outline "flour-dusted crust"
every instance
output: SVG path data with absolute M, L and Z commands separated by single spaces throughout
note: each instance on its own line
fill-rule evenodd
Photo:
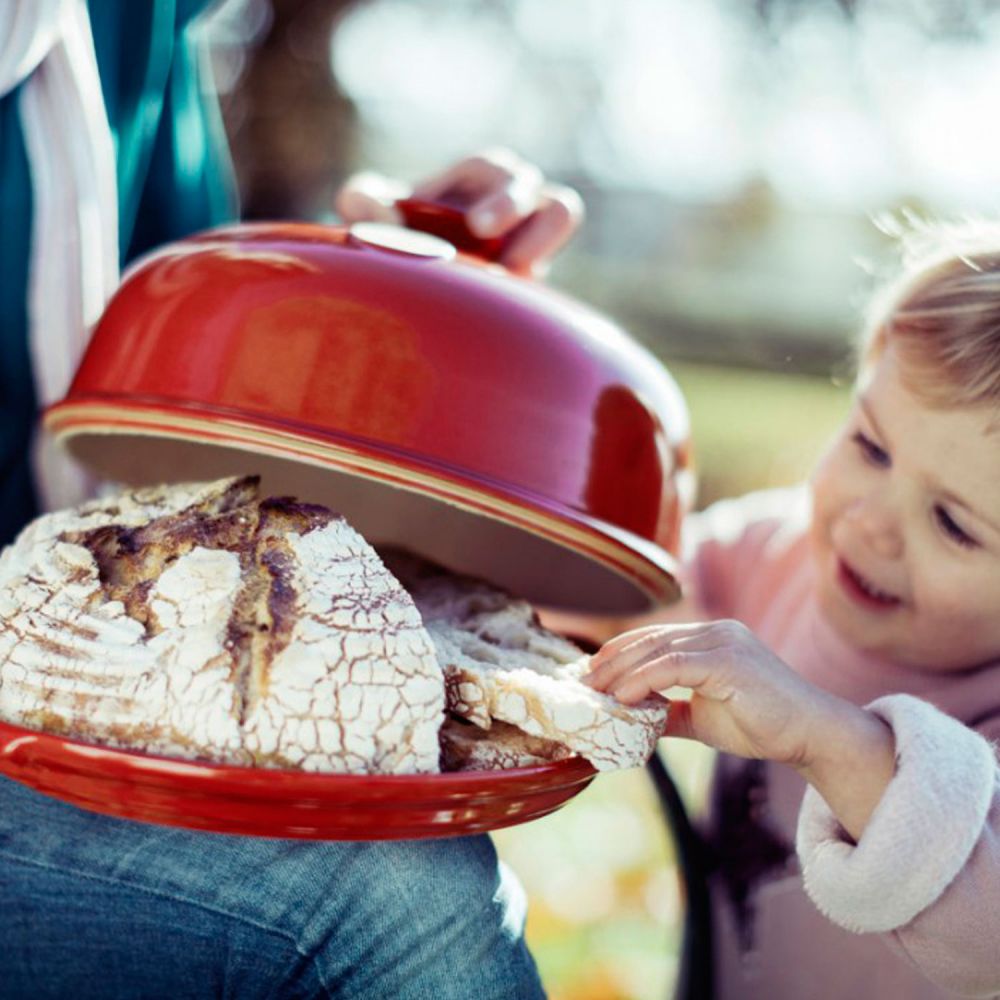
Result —
M 386 550 L 382 558 L 412 596 L 435 645 L 446 678 L 448 710 L 488 731 L 496 720 L 513 725 L 530 736 L 558 742 L 590 761 L 599 770 L 641 766 L 651 755 L 666 722 L 667 703 L 655 697 L 630 707 L 580 682 L 589 669 L 589 659 L 576 645 L 544 628 L 530 605 L 482 582 L 453 575 L 404 553 Z
M 365 541 L 343 519 L 324 509 L 285 499 L 258 500 L 255 477 L 136 491 L 37 519 L 0 557 L 0 718 L 99 743 L 188 758 L 332 772 L 410 773 L 438 771 L 438 733 L 444 709 L 443 679 L 432 644 L 411 601 Z

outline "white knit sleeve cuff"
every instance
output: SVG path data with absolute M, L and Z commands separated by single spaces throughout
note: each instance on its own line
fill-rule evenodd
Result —
M 887 932 L 907 924 L 939 897 L 966 863 L 982 831 L 996 785 L 996 760 L 991 746 L 981 736 L 925 702 L 907 695 L 893 695 L 878 700 L 867 706 L 893 729 L 896 745 L 896 771 L 856 846 L 848 839 L 828 806 L 812 787 L 808 787 L 799 816 L 796 845 L 807 893 L 820 911 L 837 924 L 853 932 Z

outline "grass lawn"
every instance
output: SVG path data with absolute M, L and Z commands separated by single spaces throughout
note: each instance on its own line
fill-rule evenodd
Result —
M 761 486 L 794 483 L 807 474 L 849 407 L 850 386 L 807 376 L 675 364 L 670 368 L 688 401 L 700 483 L 699 502 L 703 505 L 723 496 L 736 496 Z
M 663 1000 L 672 994 L 683 911 L 672 849 L 649 779 L 642 770 L 602 775 L 581 795 L 558 812 L 529 824 L 498 832 L 495 837 L 502 858 L 517 872 L 529 895 L 528 937 L 551 1000 Z M 680 364 L 670 366 L 689 403 L 700 483 L 699 503 L 765 486 L 795 482 L 806 474 L 849 406 L 849 387 L 817 378 Z M 702 747 L 677 741 L 661 745 L 674 777 L 689 803 L 697 809 L 711 769 L 711 753 Z

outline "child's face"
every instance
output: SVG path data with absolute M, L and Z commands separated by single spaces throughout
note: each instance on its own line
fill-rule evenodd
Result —
M 931 670 L 955 670 L 984 663 L 1000 656 L 1000 416 L 989 408 L 938 409 L 928 406 L 901 383 L 898 354 L 890 341 L 880 359 L 863 374 L 851 415 L 814 473 L 812 539 L 821 611 L 849 643 L 915 667 Z

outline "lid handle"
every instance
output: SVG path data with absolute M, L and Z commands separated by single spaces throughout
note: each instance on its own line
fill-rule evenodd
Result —
M 459 251 L 491 262 L 499 262 L 509 240 L 518 227 L 500 236 L 482 238 L 475 235 L 467 224 L 466 212 L 467 204 L 460 196 L 446 192 L 436 201 L 412 197 L 398 200 L 395 204 L 407 227 L 439 237 L 450 243 Z

